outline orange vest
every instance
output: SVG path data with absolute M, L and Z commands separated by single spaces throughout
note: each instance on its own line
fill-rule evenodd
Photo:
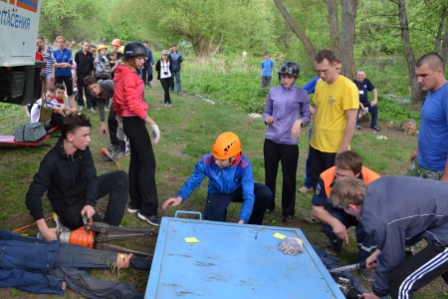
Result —
M 334 166 L 321 173 L 321 175 L 320 176 L 324 184 L 324 189 L 326 193 L 326 196 L 330 196 L 329 195 L 332 189 L 331 186 L 336 176 L 336 166 Z M 362 178 L 363 176 L 363 181 L 368 184 L 373 181 L 381 177 L 380 176 L 380 175 L 373 171 L 363 166 L 361 170 Z

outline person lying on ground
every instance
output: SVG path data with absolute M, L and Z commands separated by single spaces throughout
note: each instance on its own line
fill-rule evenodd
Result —
M 152 258 L 135 256 L 131 254 L 126 254 L 87 248 L 81 246 L 63 243 L 59 240 L 47 241 L 33 237 L 25 237 L 0 228 L 1 261 L 0 266 L 0 287 L 12 287 L 24 291 L 42 294 L 57 294 L 63 296 L 67 286 L 74 291 L 88 298 L 129 299 L 142 299 L 143 295 L 136 290 L 127 282 L 109 282 L 89 276 L 85 270 L 98 269 L 109 269 L 113 268 L 120 269 L 131 267 L 137 269 L 150 270 Z
M 272 194 L 269 188 L 261 183 L 254 183 L 251 162 L 243 155 L 240 139 L 235 133 L 229 132 L 225 132 L 218 136 L 212 148 L 212 153 L 206 155 L 197 163 L 191 176 L 184 184 L 176 196 L 165 201 L 162 206 L 164 210 L 169 206 L 177 206 L 187 199 L 194 190 L 200 186 L 205 176 L 209 177 L 208 192 L 204 214 L 204 219 L 214 221 L 226 221 L 227 207 L 231 202 L 243 202 L 242 207 L 238 219 L 238 224 L 262 224 L 265 212 L 271 200 Z
M 366 263 L 369 269 L 377 268 L 372 284 L 372 293 L 364 293 L 359 298 L 374 299 L 390 294 L 392 299 L 405 298 L 414 298 L 413 293 L 440 276 L 448 283 L 448 218 L 448 202 L 445 197 L 448 192 L 448 185 L 444 182 L 413 177 L 393 176 L 385 176 L 367 184 L 357 178 L 346 177 L 337 179 L 330 194 L 330 200 L 333 205 L 344 209 L 346 213 L 360 218 L 366 233 L 370 235 L 378 246 L 377 250 L 367 258 Z M 409 246 L 419 243 L 424 238 L 429 245 L 414 255 L 406 259 L 405 246 Z
M 26 195 L 26 204 L 44 239 L 49 240 L 56 240 L 56 228 L 48 228 L 44 218 L 42 203 L 42 197 L 46 191 L 53 209 L 59 217 L 63 226 L 73 230 L 83 226 L 83 214 L 97 222 L 104 222 L 108 224 L 118 226 L 123 216 L 128 194 L 128 175 L 123 171 L 116 171 L 97 176 L 89 146 L 91 122 L 82 114 L 77 115 L 70 115 L 64 118 L 61 128 L 62 135 L 54 146 L 44 157 Z M 99 216 L 95 208 L 97 199 L 105 196 L 109 193 L 109 199 L 104 218 Z

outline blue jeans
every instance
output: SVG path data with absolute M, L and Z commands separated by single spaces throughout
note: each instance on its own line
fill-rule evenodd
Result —
M 377 127 L 378 113 L 378 104 L 377 104 L 373 106 L 372 107 L 370 102 L 366 102 L 361 104 L 365 105 L 363 106 L 369 108 L 369 112 L 371 115 L 371 122 L 370 127 L 373 128 Z M 359 125 L 359 118 L 357 118 L 357 125 Z
M 362 223 L 357 220 L 356 217 L 350 215 L 346 213 L 341 209 L 336 209 L 330 206 L 327 206 L 326 209 L 331 215 L 337 219 L 347 228 L 352 226 L 356 226 L 355 230 L 357 245 L 358 243 L 359 252 L 357 256 L 357 262 L 364 262 L 377 247 L 374 241 L 364 230 Z M 343 240 L 338 238 L 332 231 L 333 230 L 331 226 L 323 224 L 322 229 L 330 241 L 330 246 L 336 251 L 340 251 L 342 247 Z
M 308 188 L 314 188 L 314 185 L 311 178 L 310 153 L 310 145 L 309 148 L 305 166 L 305 167 L 304 186 Z M 311 124 L 308 134 L 308 139 L 311 140 L 313 126 Z
M 109 261 L 115 262 L 117 257 L 117 252 L 106 251 L 90 249 L 80 246 L 61 243 L 53 267 L 49 272 L 49 274 L 64 280 L 69 288 L 87 298 L 98 298 L 121 299 L 121 298 L 142 299 L 143 295 L 138 292 L 129 284 L 125 282 L 111 282 L 92 277 L 84 270 L 97 269 L 110 269 L 107 263 Z M 131 267 L 147 270 L 149 270 L 153 259 L 149 258 L 139 257 L 136 256 L 131 258 Z
M 172 72 L 172 77 L 170 84 L 170 90 L 173 91 L 174 91 L 174 77 L 176 80 L 176 89 L 178 93 L 181 93 L 182 91 L 181 86 L 180 75 L 180 71 L 176 71 L 178 72 Z
M 226 222 L 227 208 L 231 202 L 243 202 L 242 188 L 241 187 L 234 192 L 229 194 L 208 194 L 204 214 L 204 220 L 217 221 Z M 251 217 L 248 222 L 248 224 L 262 224 L 265 212 L 269 205 L 272 197 L 272 193 L 268 187 L 259 183 L 254 183 L 254 190 L 255 200 Z

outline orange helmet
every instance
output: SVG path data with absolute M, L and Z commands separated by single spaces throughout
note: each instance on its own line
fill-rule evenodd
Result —
M 213 145 L 212 150 L 212 155 L 216 158 L 222 160 L 230 159 L 232 157 L 236 155 L 242 151 L 241 143 L 239 137 L 235 133 L 231 132 L 225 132 L 218 136 Z
M 119 39 L 114 39 L 111 43 L 112 46 L 116 46 L 120 47 L 121 45 L 121 43 Z
M 103 49 L 106 49 L 107 51 L 107 46 L 103 45 L 99 45 L 97 48 L 98 53 L 99 52 Z

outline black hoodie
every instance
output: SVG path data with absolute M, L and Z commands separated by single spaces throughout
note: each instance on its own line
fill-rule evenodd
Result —
M 44 214 L 42 206 L 42 195 L 48 190 L 47 196 L 49 199 L 54 211 L 63 205 L 72 205 L 80 200 L 85 201 L 85 205 L 95 206 L 98 195 L 98 181 L 91 153 L 89 147 L 82 151 L 78 150 L 71 156 L 67 155 L 63 146 L 63 138 L 60 137 L 55 146 L 49 151 L 41 162 L 39 170 L 34 177 L 26 196 L 26 204 L 32 216 L 35 221 L 44 218 Z

